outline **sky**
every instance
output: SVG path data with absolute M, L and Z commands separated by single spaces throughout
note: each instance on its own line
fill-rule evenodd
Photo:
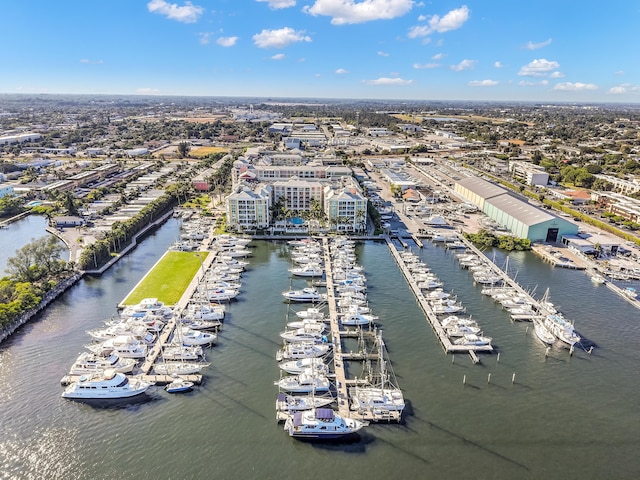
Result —
M 0 63 L 0 93 L 30 93 L 221 96 L 239 97 L 570 102 L 640 103 L 640 1 L 544 0 L 190 0 L 4 0 L 0 6 L 0 41 L 3 59 Z

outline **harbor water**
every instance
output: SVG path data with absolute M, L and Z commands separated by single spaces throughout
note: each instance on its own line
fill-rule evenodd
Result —
M 292 440 L 275 421 L 277 367 L 275 357 L 288 314 L 305 307 L 284 304 L 280 291 L 307 284 L 289 276 L 289 249 L 284 242 L 253 242 L 251 268 L 244 273 L 241 297 L 230 304 L 218 345 L 208 351 L 204 382 L 191 393 L 172 396 L 157 386 L 141 401 L 108 406 L 73 402 L 61 398 L 60 380 L 89 339 L 86 330 L 97 327 L 116 312 L 116 306 L 179 236 L 179 220 L 171 219 L 101 277 L 83 279 L 41 314 L 0 346 L 0 479 L 177 479 L 200 478 L 233 479 L 287 479 L 329 477 L 356 479 L 409 478 L 501 479 L 636 478 L 640 467 L 639 345 L 640 313 L 605 287 L 592 284 L 584 272 L 555 269 L 530 253 L 509 254 L 509 271 L 539 299 L 548 286 L 551 299 L 573 322 L 585 341 L 570 357 L 568 350 L 555 345 L 547 354 L 528 323 L 513 323 L 499 305 L 480 293 L 469 272 L 460 268 L 453 252 L 427 242 L 419 254 L 493 339 L 497 353 L 480 355 L 481 365 L 473 365 L 468 355 L 446 356 L 384 242 L 368 242 L 357 245 L 358 260 L 367 274 L 369 304 L 379 320 L 391 363 L 407 404 L 401 424 L 370 424 L 355 440 L 341 443 L 314 443 Z M 495 261 L 502 266 L 506 256 L 498 251 Z M 359 365 L 351 362 L 349 372 L 357 376 Z M 2 245 L 12 230 L 0 230 Z M 584 350 L 594 345 L 591 356 Z

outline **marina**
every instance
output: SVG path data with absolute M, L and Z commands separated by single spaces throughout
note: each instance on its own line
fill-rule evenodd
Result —
M 60 397 L 59 379 L 78 355 L 78 348 L 88 340 L 84 330 L 101 326 L 106 306 L 120 303 L 176 237 L 177 224 L 172 220 L 98 280 L 88 277 L 68 291 L 44 313 L 9 339 L 0 352 L 0 376 L 13 389 L 2 396 L 8 435 L 2 441 L 4 472 L 51 478 L 99 478 L 130 476 L 181 478 L 215 473 L 221 478 L 254 478 L 258 470 L 263 478 L 290 478 L 317 473 L 329 463 L 346 475 L 357 479 L 447 473 L 457 478 L 555 478 L 575 475 L 575 464 L 582 465 L 581 478 L 598 478 L 588 473 L 603 467 L 602 458 L 609 473 L 618 478 L 633 478 L 637 464 L 620 458 L 634 459 L 639 429 L 630 419 L 638 418 L 638 407 L 622 399 L 637 395 L 637 383 L 628 379 L 637 360 L 635 308 L 618 296 L 570 270 L 552 268 L 530 253 L 516 252 L 509 255 L 511 268 L 518 271 L 518 281 L 525 291 L 549 289 L 563 311 L 598 345 L 591 357 L 578 352 L 571 358 L 553 346 L 549 354 L 525 323 L 510 322 L 508 313 L 473 286 L 467 271 L 460 268 L 453 251 L 425 242 L 423 255 L 449 291 L 453 291 L 472 314 L 485 320 L 499 347 L 500 359 L 484 360 L 482 369 L 443 356 L 440 346 L 386 244 L 366 241 L 356 247 L 359 262 L 366 268 L 369 305 L 379 321 L 407 403 L 400 426 L 371 425 L 358 431 L 361 440 L 323 447 L 293 442 L 273 420 L 274 376 L 278 373 L 272 357 L 282 329 L 283 302 L 265 300 L 290 286 L 289 262 L 283 242 L 255 242 L 251 269 L 243 277 L 243 295 L 231 303 L 219 343 L 211 355 L 213 364 L 195 391 L 174 396 L 157 387 L 149 389 L 145 400 L 108 408 L 69 403 Z M 153 437 L 154 448 L 132 461 L 130 452 Z M 536 411 L 545 410 L 548 423 L 516 406 L 526 404 Z M 293 453 L 305 459 L 294 466 L 290 460 Z M 506 257 L 498 251 L 496 263 L 501 265 Z M 571 428 L 552 428 L 570 423 Z

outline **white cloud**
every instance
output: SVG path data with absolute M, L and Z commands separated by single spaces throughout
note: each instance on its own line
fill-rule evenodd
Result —
M 413 80 L 406 80 L 399 78 L 395 78 L 381 77 L 381 78 L 370 80 L 365 80 L 362 82 L 371 85 L 401 85 L 399 86 L 405 85 L 409 85 L 413 83 Z
M 304 41 L 311 42 L 311 38 L 309 36 L 305 36 L 303 31 L 296 31 L 289 27 L 285 27 L 277 30 L 263 30 L 258 34 L 256 34 L 252 37 L 256 46 L 263 48 L 283 48 L 291 44 Z
M 152 0 L 147 3 L 148 12 L 164 15 L 169 19 L 185 23 L 194 23 L 197 21 L 204 11 L 203 7 L 196 6 L 187 0 L 184 6 L 179 6 L 174 3 L 169 3 L 164 0 Z
M 495 63 L 494 61 L 494 67 L 497 68 L 502 68 L 503 66 L 503 65 L 500 61 L 496 61 Z
M 275 10 L 280 9 L 282 9 L 292 7 L 296 5 L 296 0 L 256 0 L 259 2 L 266 2 L 270 8 Z
M 577 82 L 566 82 L 564 83 L 559 83 L 554 86 L 554 90 L 567 91 L 577 91 L 594 90 L 598 89 L 597 85 L 593 84 Z
M 468 82 L 469 87 L 470 86 L 479 87 L 488 87 L 495 86 L 499 84 L 499 82 L 495 80 L 485 79 L 486 80 L 472 81 Z
M 336 74 L 341 75 L 347 74 L 349 72 L 345 69 L 341 68 L 335 71 Z
M 384 57 L 388 57 L 389 55 L 389 53 L 383 51 L 379 51 L 378 50 L 377 55 Z
M 474 68 L 477 61 L 475 60 L 463 59 L 459 64 L 453 65 L 450 66 L 451 69 L 458 72 L 461 71 Z
M 230 36 L 232 37 L 220 37 L 216 40 L 216 44 L 217 44 L 223 47 L 229 47 L 234 46 L 237 42 L 239 38 L 240 37 L 234 36 Z
M 640 94 L 640 85 L 634 85 L 629 83 L 625 83 L 616 86 L 609 89 L 607 93 L 616 95 L 623 94 Z
M 565 74 L 559 71 L 554 71 L 556 72 L 552 72 L 549 76 L 549 78 L 561 78 L 565 77 Z
M 430 63 L 422 64 L 414 63 L 413 66 L 414 69 L 432 69 L 437 68 L 441 66 L 441 64 L 437 63 Z
M 411 38 L 423 37 L 431 34 L 435 32 L 442 33 L 460 28 L 469 18 L 470 11 L 466 5 L 450 11 L 442 17 L 435 15 L 429 17 L 426 25 L 420 25 L 413 27 L 409 30 L 408 36 Z M 426 17 L 421 17 L 420 20 L 426 20 Z
M 410 11 L 414 4 L 414 0 L 364 0 L 356 3 L 356 0 L 315 0 L 314 5 L 303 7 L 303 12 L 315 16 L 319 15 L 332 17 L 331 24 L 336 25 L 355 24 L 384 19 L 392 19 L 403 15 Z
M 556 69 L 560 66 L 558 62 L 554 61 L 549 61 L 545 59 L 536 59 L 528 64 L 522 67 L 518 73 L 519 76 L 544 76 L 548 75 L 551 71 Z
M 446 55 L 442 53 L 439 53 L 432 56 L 431 59 L 435 60 L 439 60 L 443 59 Z
M 281 53 L 277 54 L 276 54 L 271 57 L 269 57 L 273 60 L 283 60 L 285 57 L 285 55 Z
M 135 93 L 141 95 L 156 95 L 160 94 L 160 90 L 155 88 L 140 88 L 136 89 Z
M 520 86 L 545 86 L 549 84 L 548 80 L 544 79 L 536 82 L 522 80 L 517 84 Z
M 526 44 L 525 44 L 523 48 L 530 50 L 536 50 L 542 48 L 551 44 L 552 42 L 552 38 L 550 38 L 545 41 L 537 43 L 532 42 L 530 41 Z
M 212 33 L 207 32 L 205 33 L 200 33 L 198 34 L 200 37 L 199 43 L 203 45 L 206 45 L 210 43 L 210 39 L 212 35 Z
M 81 58 L 80 63 L 89 64 L 102 64 L 104 63 L 103 60 L 91 61 L 93 60 L 86 59 L 82 59 Z
M 618 71 L 617 71 L 613 74 L 617 76 L 622 76 L 624 75 L 624 71 L 620 70 Z

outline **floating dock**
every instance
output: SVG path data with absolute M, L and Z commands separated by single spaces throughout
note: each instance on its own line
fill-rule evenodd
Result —
M 431 326 L 446 353 L 469 353 L 474 363 L 480 363 L 475 353 L 471 356 L 471 352 L 493 352 L 493 345 L 459 345 L 453 344 L 428 302 L 424 296 L 392 241 L 387 237 L 387 244 L 399 267 L 403 273 L 417 300 L 425 314 L 427 320 Z

